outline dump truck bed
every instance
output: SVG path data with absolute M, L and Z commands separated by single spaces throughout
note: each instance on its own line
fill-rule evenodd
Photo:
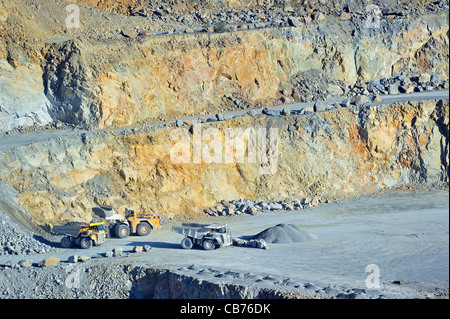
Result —
M 80 231 L 84 226 L 75 226 L 69 225 L 71 226 L 55 226 L 53 227 L 53 231 L 54 231 L 61 234 L 70 236 L 75 237 L 77 237 L 80 232 Z
M 182 225 L 180 226 L 173 226 L 172 229 L 174 232 L 185 235 L 185 236 L 199 239 L 203 238 L 206 234 L 210 232 L 214 229 L 219 229 L 227 225 L 225 224 L 209 224 L 189 223 L 182 223 Z
M 205 233 L 209 231 L 208 230 L 202 227 L 181 226 L 173 226 L 172 229 L 175 232 L 186 236 L 189 237 L 200 239 L 204 237 Z

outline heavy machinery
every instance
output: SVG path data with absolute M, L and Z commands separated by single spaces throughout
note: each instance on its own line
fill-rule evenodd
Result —
M 124 238 L 129 237 L 130 233 L 139 235 L 140 236 L 145 236 L 149 235 L 152 229 L 157 229 L 161 228 L 160 221 L 160 217 L 155 215 L 146 215 L 138 214 L 136 208 L 125 208 L 124 216 L 119 213 L 111 206 L 101 206 L 101 207 L 105 213 L 105 219 L 113 222 L 112 229 L 111 233 L 120 238 Z
M 61 240 L 61 248 L 69 248 L 75 245 L 79 245 L 84 249 L 90 249 L 93 245 L 98 246 L 105 242 L 106 234 L 104 227 L 104 222 L 100 222 L 98 223 L 89 223 L 91 224 L 78 223 L 74 225 L 54 226 L 52 231 L 65 235 Z
M 231 235 L 231 231 L 227 228 L 227 224 L 209 224 L 187 223 L 182 223 L 182 226 L 173 226 L 172 230 L 177 233 L 184 235 L 186 236 L 181 242 L 181 247 L 184 249 L 190 249 L 196 245 L 202 247 L 206 250 L 212 250 L 218 247 L 231 246 L 233 242 Z

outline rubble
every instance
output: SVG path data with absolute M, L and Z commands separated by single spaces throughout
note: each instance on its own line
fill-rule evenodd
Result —
M 19 226 L 13 219 L 1 210 L 9 208 L 8 209 L 13 211 L 19 209 L 14 201 L 8 201 L 8 199 L 16 197 L 15 190 L 7 183 L 0 180 L 0 255 L 24 255 L 37 254 L 55 251 L 56 248 L 46 244 L 43 239 L 41 242 L 36 235 L 31 231 L 22 226 Z
M 261 199 L 253 200 L 248 200 L 244 199 L 228 201 L 222 199 L 221 203 L 213 207 L 208 207 L 203 210 L 209 216 L 229 216 L 245 214 L 254 215 L 264 211 L 271 211 L 286 210 L 290 211 L 297 210 L 306 209 L 318 206 L 323 200 L 318 196 L 311 198 L 306 197 L 300 200 L 286 200 L 282 201 L 266 202 Z

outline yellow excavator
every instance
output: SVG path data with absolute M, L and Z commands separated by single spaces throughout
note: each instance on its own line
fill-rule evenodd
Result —
M 113 223 L 114 223 L 111 233 L 120 238 L 125 238 L 132 234 L 136 234 L 140 236 L 145 236 L 149 235 L 152 229 L 157 229 L 161 228 L 160 217 L 155 215 L 149 215 L 139 214 L 137 209 L 132 207 L 126 208 L 123 215 L 119 213 L 111 206 L 101 206 L 101 207 L 105 213 L 105 219 Z

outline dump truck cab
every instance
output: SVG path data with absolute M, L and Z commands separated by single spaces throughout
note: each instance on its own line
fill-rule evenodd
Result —
M 77 245 L 84 249 L 90 249 L 93 245 L 97 246 L 103 244 L 105 240 L 106 236 L 106 232 L 104 226 L 104 222 L 98 222 L 100 223 L 80 224 L 76 225 L 54 226 L 53 229 L 56 232 L 65 235 L 61 240 L 61 248 L 69 248 Z

